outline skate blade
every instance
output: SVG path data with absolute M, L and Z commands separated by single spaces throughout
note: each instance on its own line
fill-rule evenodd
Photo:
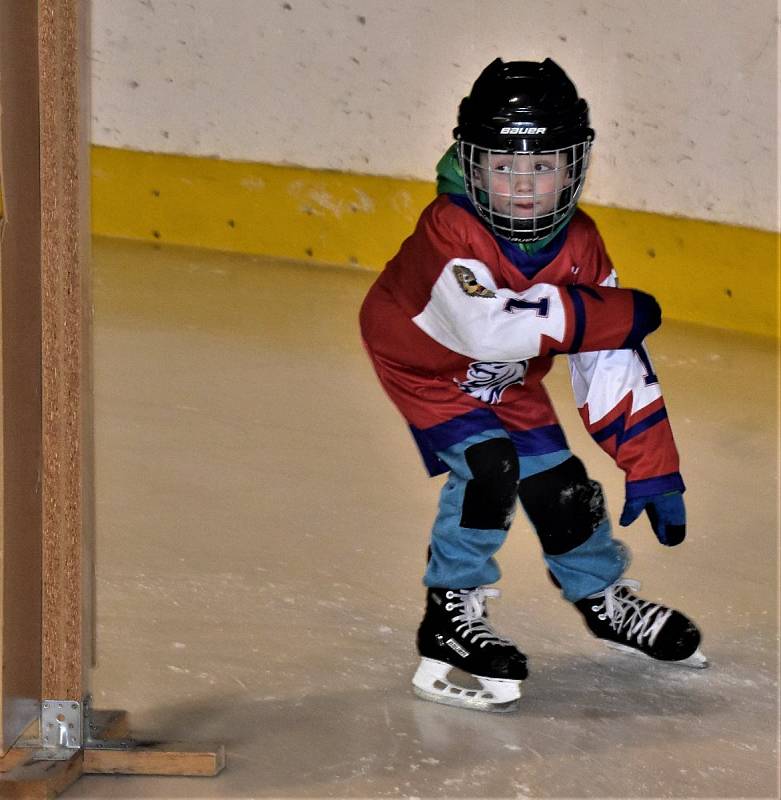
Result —
M 483 711 L 491 713 L 506 713 L 518 711 L 520 707 L 520 699 L 500 703 L 490 700 L 481 700 L 477 698 L 468 698 L 434 692 L 429 692 L 413 684 L 413 690 L 416 696 L 422 699 L 436 703 L 470 710 Z
M 685 659 L 679 660 L 664 660 L 654 658 L 634 648 L 614 642 L 606 641 L 603 643 L 609 648 L 648 660 L 656 663 L 692 669 L 704 669 L 709 667 L 709 662 L 699 648 L 695 652 Z
M 480 676 L 472 676 L 480 688 L 459 686 L 448 679 L 448 674 L 454 669 L 450 664 L 423 657 L 412 681 L 415 694 L 422 699 L 442 704 L 469 709 L 498 713 L 512 712 L 519 709 L 521 696 L 520 681 L 487 678 Z

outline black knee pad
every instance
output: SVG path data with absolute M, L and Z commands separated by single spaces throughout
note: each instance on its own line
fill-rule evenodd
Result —
M 558 555 L 568 552 L 587 540 L 606 515 L 603 493 L 599 483 L 590 479 L 581 461 L 574 456 L 557 466 L 520 481 L 519 496 L 524 509 L 535 528 L 545 553 L 551 555 Z
M 473 477 L 467 482 L 462 510 L 461 526 L 478 529 L 509 529 L 516 506 L 519 481 L 519 467 L 518 456 L 514 446 L 510 440 L 505 438 L 497 438 L 485 441 L 467 448 L 465 452 L 465 459 Z

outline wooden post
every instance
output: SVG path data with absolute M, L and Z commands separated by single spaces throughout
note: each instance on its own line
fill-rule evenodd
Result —
M 0 0 L 0 184 L 3 194 L 3 209 L 0 224 L 0 459 L 0 664 L 0 755 L 8 749 L 39 712 L 41 661 L 41 368 L 40 231 L 38 77 L 35 3 Z
M 89 672 L 93 659 L 94 485 L 91 334 L 92 312 L 89 260 L 89 88 L 88 0 L 36 0 L 4 0 L 0 0 L 0 160 L 3 195 L 0 253 L 0 629 L 0 798 L 48 799 L 62 792 L 84 773 L 110 773 L 212 776 L 224 769 L 225 755 L 223 746 L 194 748 L 180 743 L 139 742 L 125 737 L 126 716 L 124 711 L 99 712 L 89 709 Z
M 91 652 L 94 519 L 91 346 L 92 305 L 89 275 L 89 132 L 88 3 L 77 0 L 39 0 L 38 39 L 39 43 L 41 154 L 41 278 L 43 302 L 42 359 L 43 377 L 43 698 L 81 701 L 88 692 L 87 678 Z

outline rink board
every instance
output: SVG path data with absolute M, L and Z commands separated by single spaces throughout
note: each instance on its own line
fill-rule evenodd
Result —
M 434 183 L 417 180 L 263 164 L 94 147 L 93 152 L 93 232 L 100 235 L 331 264 L 379 270 L 414 228 L 419 212 L 435 197 Z M 641 287 L 657 296 L 667 318 L 765 335 L 778 334 L 778 236 L 773 232 L 661 214 L 585 204 L 583 208 L 597 220 L 623 285 Z

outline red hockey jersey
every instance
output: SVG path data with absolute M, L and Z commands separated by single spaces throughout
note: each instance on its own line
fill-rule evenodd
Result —
M 594 223 L 581 209 L 576 212 L 548 264 L 545 260 L 529 277 L 514 261 L 512 245 L 497 239 L 458 198 L 442 194 L 423 212 L 416 228 L 374 283 L 362 306 L 360 320 L 364 342 L 383 387 L 408 422 L 431 475 L 447 469 L 436 453 L 472 435 L 494 429 L 508 432 L 521 455 L 537 455 L 566 448 L 566 441 L 542 382 L 554 355 L 568 353 L 575 399 L 588 431 L 627 473 L 629 497 L 683 489 L 676 451 L 657 378 L 641 340 L 658 325 L 658 305 L 645 293 L 617 288 L 614 270 Z

